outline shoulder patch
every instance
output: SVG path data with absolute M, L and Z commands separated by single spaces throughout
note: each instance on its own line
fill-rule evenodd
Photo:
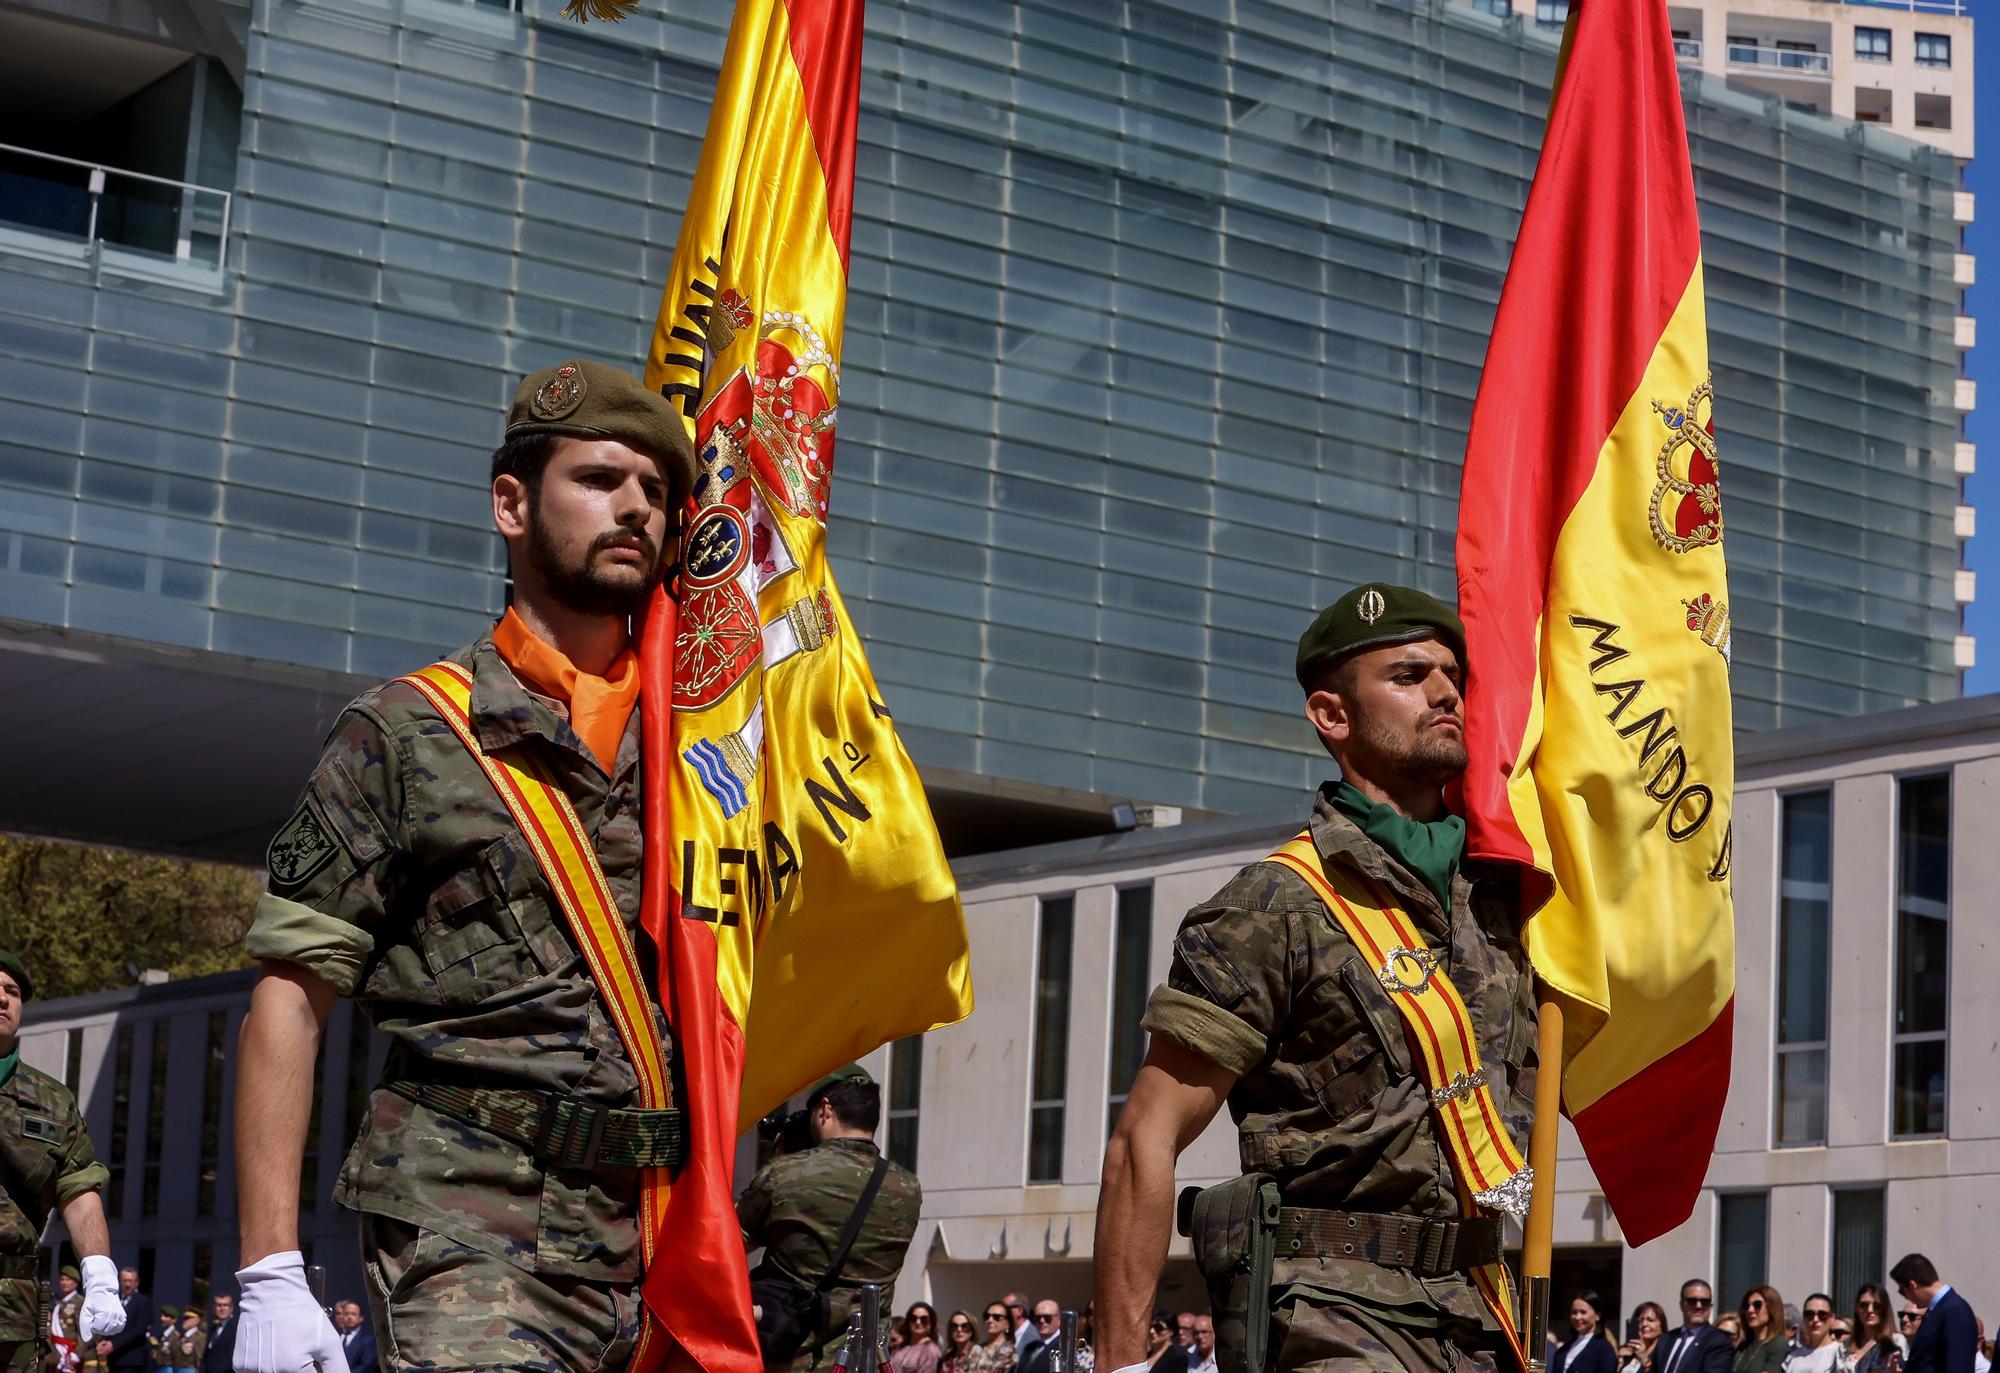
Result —
M 292 815 L 276 833 L 267 849 L 265 864 L 275 885 L 290 887 L 302 883 L 324 866 L 336 853 L 337 845 L 309 803 L 302 800 Z
M 61 1144 L 63 1137 L 62 1127 L 56 1122 L 46 1118 L 24 1114 L 19 1119 L 20 1134 L 28 1138 L 54 1144 Z

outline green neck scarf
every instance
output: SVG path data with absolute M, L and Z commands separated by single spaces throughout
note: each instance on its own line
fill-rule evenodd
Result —
M 1332 805 L 1423 883 L 1437 897 L 1440 907 L 1449 915 L 1451 908 L 1451 884 L 1460 864 L 1466 836 L 1465 820 L 1448 812 L 1435 822 L 1420 822 L 1402 814 L 1386 803 L 1375 802 L 1345 780 L 1336 784 L 1331 796 Z
M 19 1047 L 17 1039 L 14 1048 L 0 1058 L 0 1087 L 5 1087 L 15 1074 L 19 1061 Z

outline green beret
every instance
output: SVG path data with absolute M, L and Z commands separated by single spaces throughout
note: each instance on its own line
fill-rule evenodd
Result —
M 0 969 L 11 973 L 19 987 L 23 1001 L 32 999 L 33 992 L 31 979 L 23 960 L 10 949 L 0 948 Z
M 528 375 L 521 383 L 508 416 L 505 439 L 544 434 L 593 439 L 613 439 L 665 461 L 679 500 L 691 491 L 696 471 L 695 449 L 677 406 L 619 369 L 588 360 L 573 359 Z
M 811 1100 L 837 1084 L 846 1081 L 873 1082 L 871 1075 L 857 1063 L 850 1063 L 835 1070 L 816 1082 L 807 1092 L 807 1101 Z
M 158 1309 L 159 1315 L 171 1318 L 178 1318 L 180 1315 L 180 1308 L 173 1305 L 161 1305 Z
M 1452 609 L 1432 596 L 1410 588 L 1370 582 L 1345 593 L 1316 617 L 1299 640 L 1296 669 L 1301 686 L 1308 689 L 1308 670 L 1364 650 L 1435 637 L 1452 649 L 1463 667 L 1466 653 L 1463 622 Z
M 74 1281 L 81 1282 L 81 1277 L 79 1269 L 73 1265 L 65 1265 L 61 1268 L 60 1275 L 69 1278 Z

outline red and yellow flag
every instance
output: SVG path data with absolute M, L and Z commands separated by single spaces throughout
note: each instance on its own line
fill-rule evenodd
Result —
M 966 932 L 957 894 L 917 772 L 900 743 L 827 565 L 825 538 L 839 389 L 862 38 L 862 0 L 738 0 L 706 137 L 648 359 L 646 382 L 682 404 L 701 465 L 687 510 L 677 576 L 651 603 L 640 637 L 647 843 L 642 922 L 657 944 L 689 1126 L 690 1159 L 647 1222 L 663 1234 L 644 1279 L 644 1305 L 686 1357 L 709 1373 L 755 1373 L 761 1367 L 732 1195 L 732 1162 L 739 1131 L 814 1078 L 891 1040 L 962 1019 L 972 1007 Z
M 1466 454 L 1456 555 L 1468 650 L 1466 815 L 1472 855 L 1522 864 L 1529 903 L 1548 897 L 1525 926 L 1528 951 L 1542 980 L 1566 1002 L 1565 1107 L 1628 1241 L 1641 1244 L 1687 1218 L 1704 1179 L 1728 1086 L 1734 959 L 1729 874 L 1733 772 L 1728 605 L 1696 204 L 1666 0 L 1574 0 L 1547 132 L 1491 338 Z M 1658 1148 L 1657 1109 L 1672 1102 L 1675 1146 Z

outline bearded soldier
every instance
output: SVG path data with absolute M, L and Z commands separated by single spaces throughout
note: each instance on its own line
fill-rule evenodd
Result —
M 242 1224 L 237 1369 L 345 1368 L 339 1337 L 308 1288 L 297 1233 L 299 1166 L 313 1096 L 312 1063 L 333 997 L 348 993 L 394 1044 L 337 1182 L 336 1200 L 357 1212 L 384 1368 L 621 1368 L 639 1335 L 641 1169 L 674 1167 L 681 1158 L 680 1114 L 661 1102 L 667 1041 L 648 938 L 640 928 L 640 671 L 628 628 L 660 577 L 674 516 L 691 491 L 694 451 L 676 407 L 623 372 L 573 360 L 526 378 L 490 470 L 492 518 L 507 546 L 514 601 L 492 631 L 438 664 L 365 693 L 338 718 L 297 809 L 271 842 L 268 882 L 247 942 L 263 969 L 242 1034 L 236 1126 Z M 568 877 L 554 884 L 543 862 L 565 844 Z M 622 960 L 610 987 L 594 971 L 602 958 Z
M 10 950 L 0 949 L 0 1373 L 14 1373 L 38 1367 L 42 1345 L 51 1335 L 51 1312 L 44 1304 L 46 1291 L 39 1279 L 38 1244 L 52 1213 L 59 1211 L 80 1259 L 83 1299 L 77 1317 L 85 1341 L 119 1332 L 125 1322 L 118 1296 L 118 1273 L 109 1256 L 109 1235 L 100 1193 L 109 1180 L 108 1170 L 95 1160 L 74 1096 L 61 1082 L 20 1061 L 19 1038 L 24 1007 L 33 990 L 26 963 Z
M 1464 627 L 1451 609 L 1419 591 L 1381 584 L 1357 588 L 1323 611 L 1301 638 L 1296 664 L 1308 721 L 1339 765 L 1341 780 L 1321 787 L 1306 833 L 1238 875 L 1182 922 L 1165 985 L 1155 990 L 1143 1022 L 1152 1040 L 1106 1153 L 1096 1233 L 1097 1367 L 1121 1370 L 1143 1358 L 1147 1314 L 1168 1246 L 1175 1158 L 1226 1102 L 1237 1126 L 1244 1179 L 1186 1200 L 1183 1218 L 1216 1296 L 1217 1350 L 1225 1373 L 1258 1366 L 1294 1369 L 1513 1369 L 1519 1360 L 1499 1268 L 1501 1216 L 1524 1210 L 1529 1175 L 1518 1159 L 1532 1119 L 1535 1008 L 1511 875 L 1465 868 L 1465 823 L 1448 809 L 1443 791 L 1467 766 L 1462 717 Z M 1440 1009 L 1423 1036 L 1405 1027 Z M 1457 1074 L 1437 1074 L 1431 1058 L 1460 1065 Z

